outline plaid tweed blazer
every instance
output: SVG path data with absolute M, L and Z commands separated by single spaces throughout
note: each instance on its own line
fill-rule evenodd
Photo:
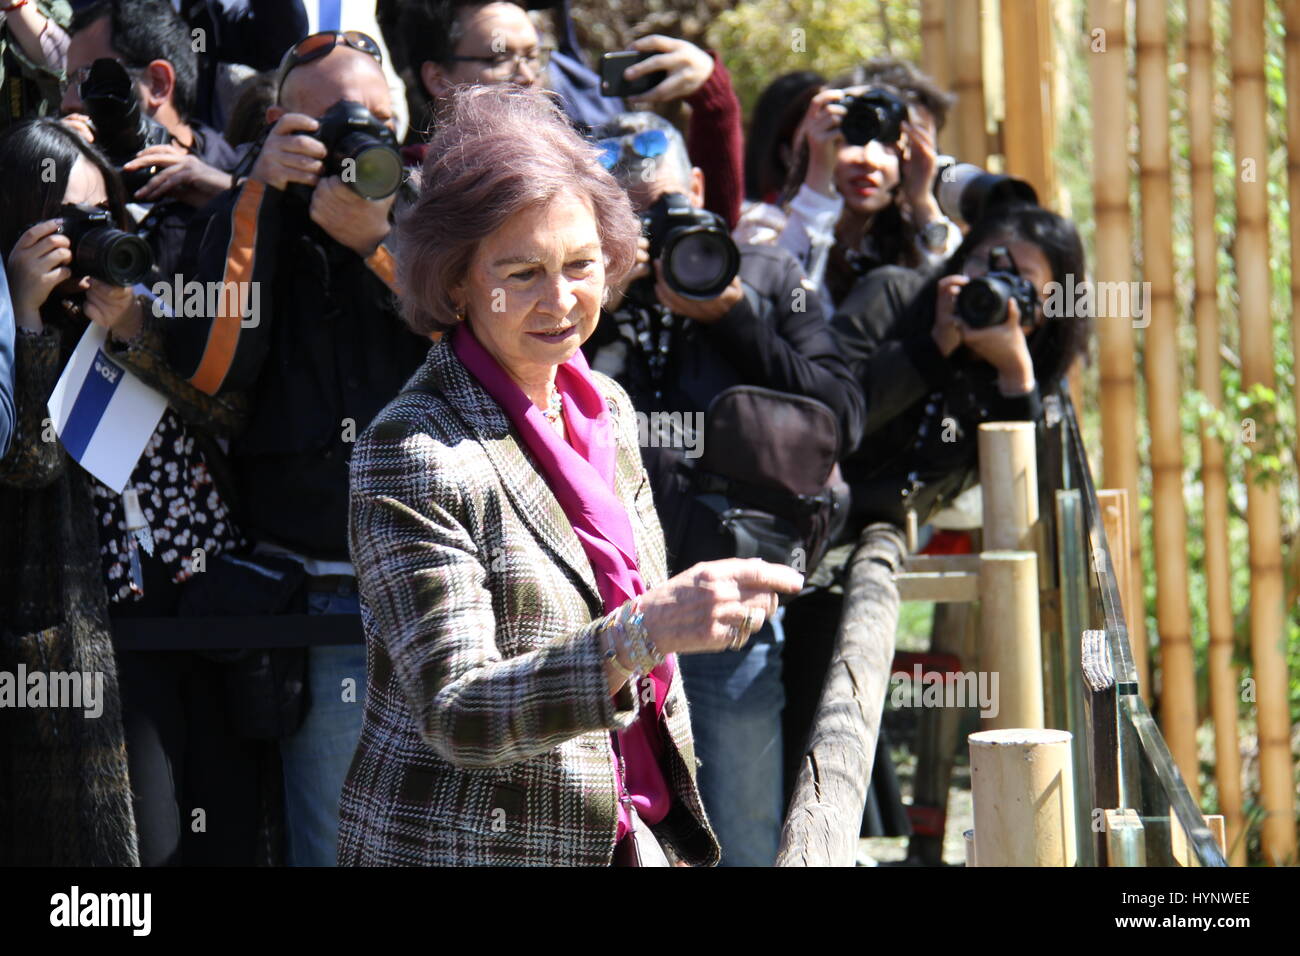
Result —
M 350 545 L 361 597 L 368 667 L 363 729 L 341 798 L 338 861 L 341 865 L 609 865 L 615 844 L 617 785 L 608 731 L 631 725 L 648 691 L 628 685 L 611 697 L 595 630 L 605 617 L 595 578 L 580 541 L 506 415 L 442 341 L 398 397 L 374 420 L 355 446 L 351 467 Z M 696 865 L 715 865 L 720 851 L 701 804 L 686 700 L 678 671 L 665 701 L 665 771 L 673 796 L 672 810 L 654 831 L 678 858 Z M 635 414 L 626 393 L 608 377 L 592 373 L 611 411 L 618 444 L 615 489 L 632 519 L 640 572 L 648 589 L 666 579 L 665 545 L 639 452 Z

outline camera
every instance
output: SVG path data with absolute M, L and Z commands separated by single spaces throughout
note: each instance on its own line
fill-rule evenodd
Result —
M 972 164 L 951 162 L 941 168 L 935 183 L 935 195 L 944 214 L 950 219 L 972 225 L 977 222 L 994 207 L 1010 202 L 1023 202 L 1038 205 L 1038 198 L 1035 190 L 1028 182 L 1008 176 L 988 172 Z
M 147 146 L 170 143 L 171 137 L 165 127 L 144 113 L 133 80 L 125 67 L 113 58 L 96 59 L 79 88 L 79 95 L 94 127 L 95 144 L 118 171 L 129 197 L 158 171 L 158 166 L 122 172 L 121 167 Z
M 1027 331 L 1034 327 L 1038 302 L 1037 291 L 1031 283 L 1020 275 L 1006 247 L 996 246 L 989 252 L 990 271 L 980 277 L 973 279 L 963 286 L 956 299 L 956 311 L 963 322 L 972 329 L 988 328 L 1007 321 L 1008 303 L 1013 300 L 1017 302 L 1021 327 Z
M 328 154 L 324 161 L 325 175 L 336 175 L 356 193 L 369 201 L 384 199 L 396 192 L 402 182 L 403 167 L 395 136 L 391 129 L 374 117 L 362 103 L 342 99 L 333 105 L 320 119 L 317 131 L 312 135 L 326 147 Z M 289 191 L 308 201 L 313 190 L 304 184 L 290 184 Z
M 141 237 L 118 228 L 111 213 L 98 207 L 84 204 L 66 204 L 57 212 L 64 222 L 60 231 L 71 241 L 72 269 L 74 276 L 89 276 L 117 286 L 130 287 L 145 280 L 153 266 L 153 256 L 147 243 Z
M 662 261 L 664 279 L 669 287 L 686 298 L 703 301 L 715 298 L 723 292 L 739 271 L 740 254 L 723 220 L 712 212 L 694 208 L 685 194 L 667 193 L 660 197 L 641 217 L 643 232 L 649 241 L 651 258 Z
M 840 127 L 846 142 L 854 146 L 864 146 L 873 140 L 886 144 L 897 143 L 901 135 L 901 125 L 908 115 L 907 105 L 891 91 L 876 87 L 858 95 L 845 96 L 840 102 L 847 111 L 841 121 Z

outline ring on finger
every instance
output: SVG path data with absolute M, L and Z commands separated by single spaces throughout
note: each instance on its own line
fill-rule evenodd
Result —
M 746 639 L 754 632 L 754 617 L 755 613 L 753 608 L 748 608 L 742 625 L 741 632 Z

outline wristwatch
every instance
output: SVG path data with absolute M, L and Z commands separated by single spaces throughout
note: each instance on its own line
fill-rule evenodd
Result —
M 944 252 L 947 246 L 952 224 L 947 218 L 941 218 L 928 223 L 919 230 L 918 239 L 922 249 L 932 254 L 938 254 Z

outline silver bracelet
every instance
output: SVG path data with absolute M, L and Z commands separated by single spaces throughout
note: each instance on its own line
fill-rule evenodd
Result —
M 615 668 L 623 678 L 631 678 L 636 671 L 629 669 L 623 665 L 618 655 L 620 649 L 612 636 L 616 618 L 612 616 L 598 631 L 604 661 L 612 663 Z
M 620 614 L 617 626 L 621 636 L 625 638 L 629 656 L 637 673 L 646 674 L 664 662 L 664 657 L 655 646 L 649 636 L 644 624 L 644 614 L 631 603 L 625 604 Z

